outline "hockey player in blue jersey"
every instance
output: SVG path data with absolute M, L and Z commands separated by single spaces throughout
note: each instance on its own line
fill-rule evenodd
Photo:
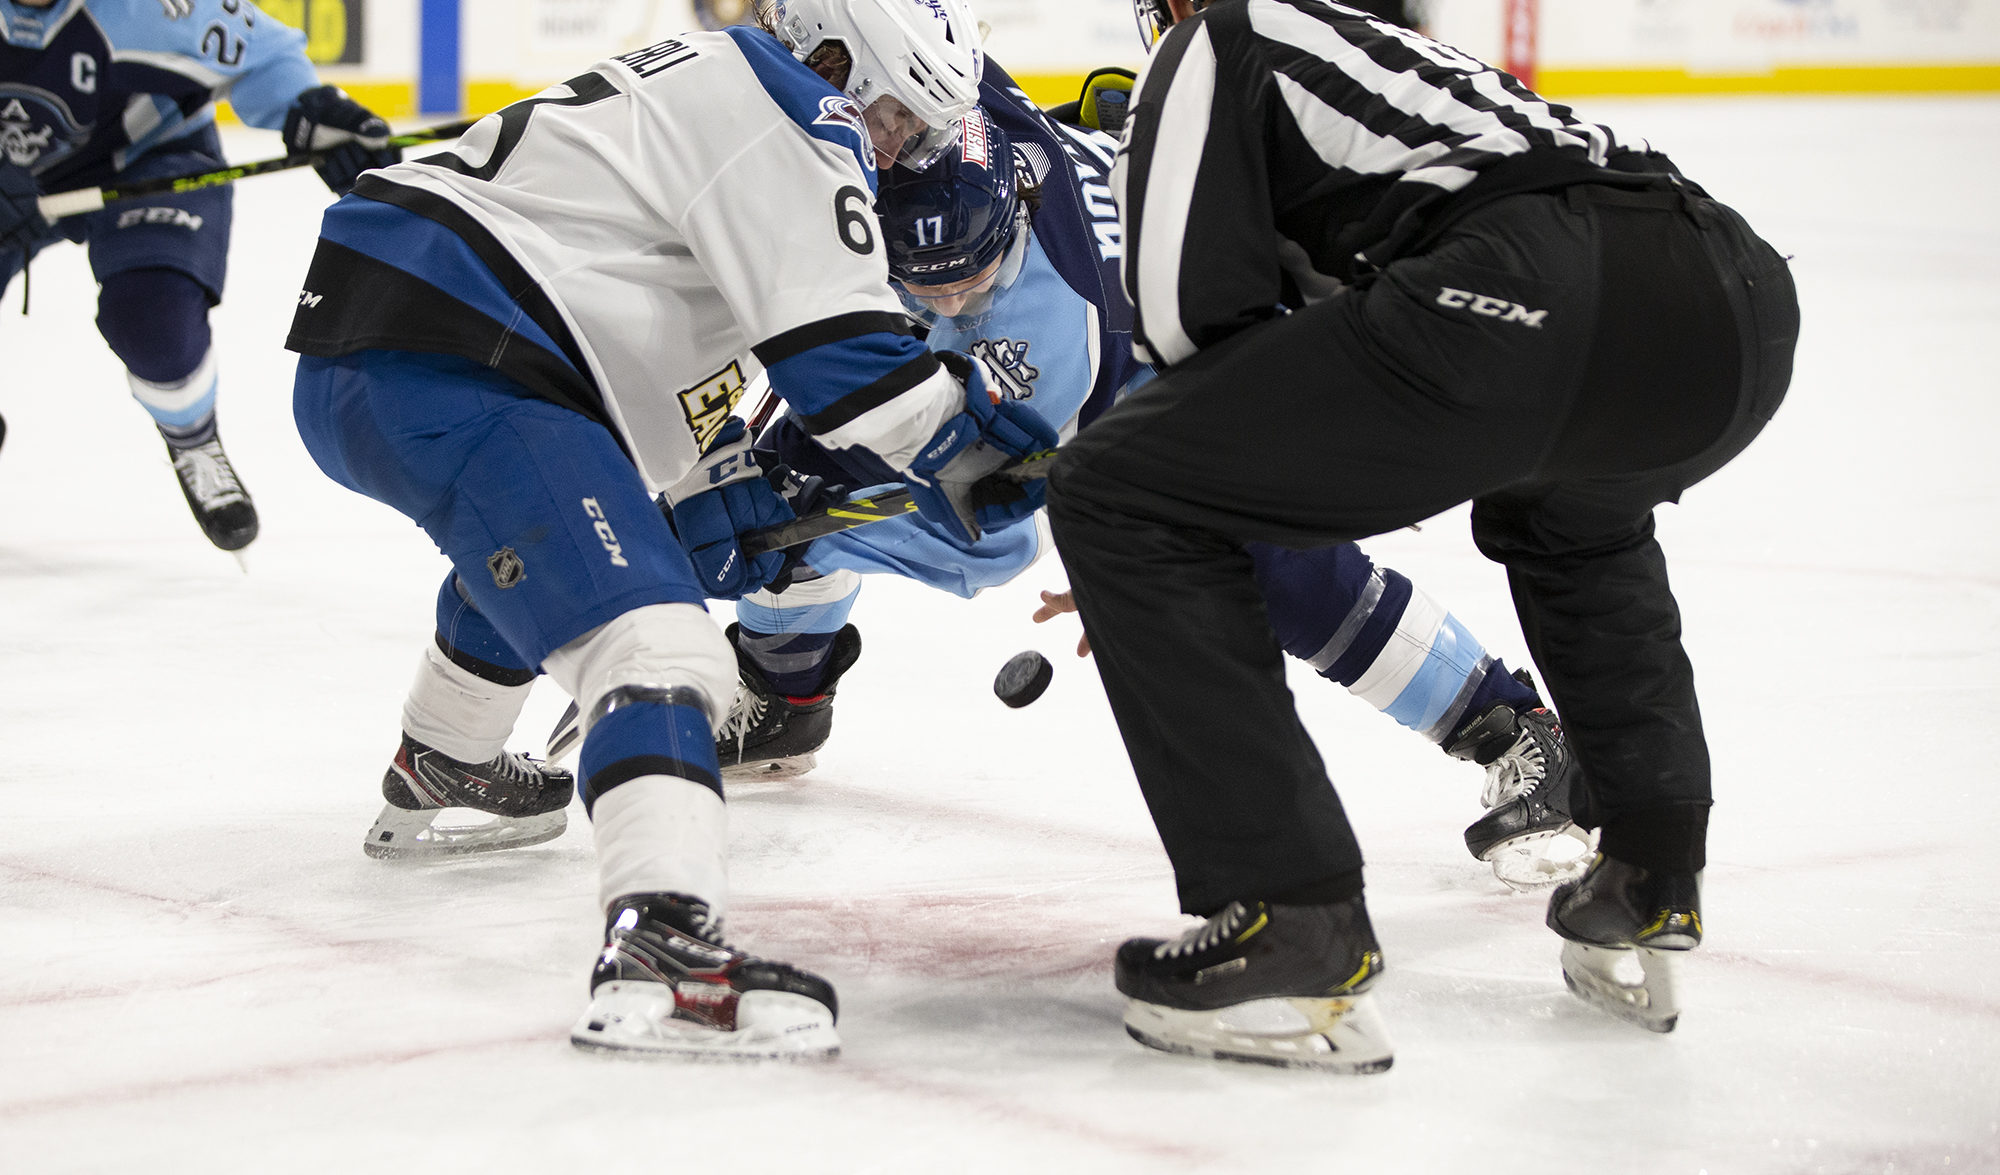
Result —
M 833 986 L 805 969 L 749 956 L 725 940 L 727 823 L 715 738 L 738 686 L 735 652 L 704 609 L 707 597 L 735 598 L 779 573 L 782 555 L 745 558 L 738 533 L 793 516 L 732 411 L 759 369 L 822 446 L 869 452 L 909 487 L 926 518 L 964 543 L 1039 508 L 1039 486 L 1011 487 L 1012 500 L 974 503 L 973 486 L 1012 459 L 1054 445 L 1056 435 L 1025 407 L 989 397 L 974 358 L 932 352 L 915 338 L 891 288 L 872 202 L 878 166 L 936 159 L 978 99 L 976 25 L 960 0 L 785 0 L 762 28 L 690 33 L 617 57 L 479 122 L 451 151 L 368 174 L 329 212 L 287 345 L 300 353 L 294 408 L 306 448 L 332 479 L 397 509 L 421 525 L 453 564 L 438 597 L 437 630 L 408 698 L 376 838 L 385 849 L 422 849 L 440 807 L 465 806 L 559 825 L 570 777 L 503 751 L 533 677 L 544 670 L 576 700 L 585 725 L 576 783 L 592 820 L 606 933 L 575 1044 L 638 1053 L 814 1057 L 837 1049 Z
M 214 103 L 225 96 L 245 123 L 283 132 L 289 151 L 330 150 L 317 169 L 334 193 L 346 192 L 362 169 L 394 163 L 401 153 L 386 146 L 388 125 L 332 86 L 322 85 L 304 50 L 305 37 L 242 0 L 0 0 L 0 274 L 1 290 L 46 246 L 65 238 L 88 246 L 92 272 L 100 285 L 97 325 L 126 370 L 131 393 L 152 417 L 166 444 L 187 503 L 209 540 L 226 551 L 244 548 L 258 533 L 258 514 L 221 444 L 216 422 L 218 371 L 207 316 L 223 296 L 233 197 L 227 186 L 136 199 L 52 225 L 36 211 L 39 195 L 225 167 L 214 125 Z
M 1116 213 L 1105 180 L 1116 144 L 1100 134 L 1046 119 L 989 59 L 979 115 L 968 119 L 958 147 L 928 170 L 894 168 L 884 178 L 877 205 L 889 249 L 890 271 L 928 331 L 928 345 L 978 355 L 1005 397 L 1030 408 L 1066 439 L 1153 370 L 1131 356 L 1129 306 L 1117 281 Z M 1453 755 L 1486 765 L 1485 814 L 1465 831 L 1468 849 L 1517 887 L 1553 883 L 1581 860 L 1543 853 L 1541 842 L 1571 827 L 1568 803 L 1570 756 L 1559 725 L 1523 676 L 1517 680 L 1460 622 L 1399 573 L 1375 566 L 1353 543 L 1304 551 L 1254 543 L 1250 547 L 1274 626 L 1286 651 Z M 1014 577 L 1038 555 L 1038 531 L 1026 521 L 963 544 L 917 518 L 905 517 L 819 539 L 807 548 L 789 586 L 740 600 L 730 634 L 742 661 L 743 693 L 718 753 L 726 769 L 780 776 L 807 770 L 830 731 L 834 689 L 860 652 L 859 632 L 847 622 L 866 573 L 894 573 L 964 596 Z M 886 480 L 888 471 L 851 452 L 829 452 L 787 416 L 768 428 L 761 443 L 792 468 L 849 484 Z M 1066 597 L 1047 597 L 1042 619 L 1068 608 Z

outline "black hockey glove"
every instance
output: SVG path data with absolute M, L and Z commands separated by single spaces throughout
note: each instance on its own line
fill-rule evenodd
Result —
M 0 253 L 23 250 L 52 233 L 53 227 L 39 212 L 37 201 L 41 193 L 37 181 L 26 168 L 0 161 Z
M 402 160 L 402 149 L 388 146 L 391 129 L 385 121 L 357 103 L 336 86 L 327 85 L 301 93 L 287 114 L 282 133 L 289 153 L 327 152 L 312 165 L 332 192 L 339 197 L 348 194 L 363 171 L 389 166 Z

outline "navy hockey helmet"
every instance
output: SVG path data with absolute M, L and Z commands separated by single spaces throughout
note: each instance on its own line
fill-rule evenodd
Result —
M 1012 242 L 1020 202 L 1015 151 L 1009 138 L 982 110 L 976 109 L 964 119 L 959 141 L 936 162 L 920 171 L 898 166 L 882 175 L 876 206 L 887 248 L 890 277 L 907 285 L 945 285 L 971 276 L 1001 257 Z
M 8 0 L 0 0 L 0 35 L 11 47 L 35 51 L 43 50 L 83 5 L 83 0 L 57 0 L 42 6 L 31 6 Z

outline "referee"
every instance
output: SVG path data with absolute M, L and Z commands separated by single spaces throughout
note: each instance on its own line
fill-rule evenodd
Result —
M 1114 715 L 1174 869 L 1182 910 L 1208 919 L 1175 941 L 1128 941 L 1116 960 L 1132 1035 L 1172 1050 L 1360 1071 L 1389 1064 L 1379 1025 L 1352 1013 L 1382 965 L 1362 898 L 1362 855 L 1319 756 L 1297 717 L 1243 543 L 1319 546 L 1388 532 L 1471 500 L 1476 545 L 1506 568 L 1523 631 L 1588 780 L 1582 823 L 1602 830 L 1591 872 L 1553 895 L 1548 923 L 1571 943 L 1651 954 L 1696 945 L 1710 787 L 1708 749 L 1652 512 L 1741 453 L 1779 406 L 1790 378 L 1799 311 L 1785 260 L 1645 142 L 1626 142 L 1460 52 L 1347 6 L 1311 0 L 1135 0 L 1143 26 L 1163 34 L 1140 81 L 1113 181 L 1125 237 L 1124 283 L 1137 311 L 1135 338 L 1165 372 L 1063 447 L 1050 480 L 1049 513 Z M 1319 1020 L 1285 1020 L 1277 1006 L 1322 1008 Z

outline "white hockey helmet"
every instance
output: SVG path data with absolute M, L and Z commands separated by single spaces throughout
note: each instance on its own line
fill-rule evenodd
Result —
M 930 165 L 957 139 L 961 121 L 977 103 L 983 64 L 976 22 L 964 0 L 778 0 L 772 23 L 777 35 L 800 60 L 810 63 L 816 51 L 836 42 L 851 62 L 842 89 L 860 107 L 879 156 L 916 169 Z

